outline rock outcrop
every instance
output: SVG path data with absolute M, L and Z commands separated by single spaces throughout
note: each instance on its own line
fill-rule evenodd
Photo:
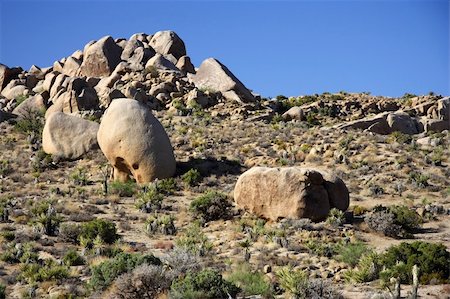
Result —
M 114 169 L 114 179 L 120 181 L 126 181 L 130 175 L 134 177 L 138 183 L 145 183 L 150 182 L 157 178 L 162 179 L 170 177 L 175 173 L 176 164 L 172 147 L 169 139 L 163 127 L 160 123 L 153 115 L 146 105 L 136 100 L 122 98 L 113 100 L 103 116 L 98 133 L 98 141 L 101 149 Z
M 240 100 L 244 102 L 253 102 L 255 99 L 252 93 L 233 75 L 229 69 L 217 60 L 213 58 L 209 58 L 202 62 L 202 63 L 194 76 L 192 75 L 193 81 L 198 88 L 210 89 L 222 92 L 226 98 L 229 98 L 233 100 Z
M 78 117 L 65 114 L 61 112 L 54 112 L 46 120 L 43 132 L 43 136 L 42 143 L 43 149 L 46 153 L 54 155 L 60 158 L 71 159 L 76 159 L 93 149 L 98 148 L 97 135 L 99 124 L 95 122 L 82 119 Z
M 241 175 L 236 184 L 234 191 L 234 199 L 238 207 L 264 218 L 276 221 L 281 218 L 290 218 L 294 219 L 303 218 L 308 218 L 314 221 L 319 221 L 326 218 L 331 208 L 337 208 L 344 211 L 349 207 L 349 193 L 343 181 L 333 175 L 312 169 L 297 167 L 278 168 L 254 167 Z
M 117 45 L 111 36 L 106 36 L 89 46 L 87 46 L 83 54 L 84 59 L 81 65 L 81 74 L 85 76 L 92 77 L 108 76 L 112 73 L 116 66 L 120 63 L 121 59 L 122 48 Z

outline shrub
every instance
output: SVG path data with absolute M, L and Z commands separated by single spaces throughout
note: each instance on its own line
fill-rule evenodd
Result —
M 175 218 L 173 216 L 167 215 L 156 215 L 148 218 L 146 222 L 146 230 L 148 234 L 161 233 L 167 235 L 175 235 L 176 231 L 176 229 L 174 223 Z
M 162 206 L 162 202 L 164 198 L 164 196 L 159 192 L 155 186 L 151 185 L 144 190 L 139 193 L 138 196 L 138 200 L 136 204 L 137 208 L 144 212 L 151 213 L 149 212 L 160 210 Z
M 112 295 L 113 298 L 124 299 L 131 299 L 156 298 L 162 293 L 169 289 L 173 279 L 173 273 L 164 269 L 163 266 L 143 264 L 138 266 L 130 273 L 123 274 L 117 278 L 114 284 L 115 290 Z
M 25 244 L 20 243 L 16 244 L 8 244 L 7 248 L 4 252 L 0 254 L 0 260 L 7 262 L 12 264 L 21 262 L 22 263 L 36 263 L 38 259 L 37 251 L 34 247 L 32 243 L 23 243 Z
M 58 237 L 64 242 L 68 242 L 74 244 L 78 244 L 79 242 L 79 237 L 81 233 L 82 229 L 81 225 L 75 224 L 68 224 L 66 223 L 61 225 L 60 230 Z
M 134 195 L 136 191 L 136 183 L 130 180 L 126 182 L 124 182 L 114 181 L 110 183 L 109 188 L 112 194 L 116 194 L 121 197 L 130 197 Z
M 0 198 L 0 222 L 8 222 L 9 220 L 9 209 L 11 206 L 11 200 L 8 198 Z
M 202 178 L 201 174 L 200 173 L 197 169 L 190 169 L 190 170 L 183 174 L 182 176 L 182 180 L 185 184 L 186 186 L 191 187 L 198 185 L 201 182 Z
M 187 250 L 183 248 L 176 247 L 174 250 L 170 251 L 165 261 L 169 265 L 171 269 L 174 274 L 174 277 L 177 277 L 181 275 L 185 275 L 185 273 L 199 271 L 200 269 L 200 259 L 198 255 Z
M 314 279 L 310 281 L 309 282 L 307 287 L 305 290 L 305 294 L 304 298 L 310 298 L 331 299 L 343 299 L 343 297 L 341 293 L 336 290 L 330 282 L 322 279 Z
M 409 176 L 410 182 L 412 182 L 416 187 L 420 188 L 424 188 L 428 186 L 429 185 L 428 182 L 429 176 L 425 174 L 423 174 L 416 172 L 411 172 Z
M 344 279 L 350 282 L 354 282 L 359 283 L 368 282 L 377 279 L 382 266 L 380 260 L 380 256 L 373 252 L 365 255 L 361 257 L 358 263 L 356 268 L 344 272 Z
M 201 230 L 199 223 L 192 223 L 187 229 L 184 235 L 178 238 L 176 242 L 176 245 L 189 252 L 203 256 L 207 253 L 212 249 L 212 244 L 204 234 Z
M 39 231 L 43 232 L 48 235 L 53 236 L 58 232 L 59 226 L 62 221 L 62 216 L 58 215 L 54 207 L 48 202 L 43 203 L 38 205 L 33 206 L 32 213 L 35 215 L 31 221 L 31 222 Z
M 392 133 L 391 133 L 388 139 L 388 141 L 392 142 L 396 142 L 402 144 L 410 144 L 412 141 L 412 136 L 407 134 L 401 133 L 400 131 L 396 131 Z
M 262 295 L 266 298 L 272 297 L 271 285 L 265 280 L 264 275 L 260 272 L 256 272 L 251 270 L 250 265 L 244 264 L 238 267 L 235 271 L 231 273 L 227 279 L 241 289 L 240 295 L 246 296 L 257 295 Z
M 131 254 L 127 253 L 120 253 L 113 258 L 114 259 L 107 260 L 103 262 L 98 265 L 91 268 L 92 275 L 89 284 L 94 290 L 102 290 L 109 286 L 113 282 L 115 278 L 124 273 L 132 271 L 135 267 L 139 265 L 144 264 L 160 265 L 161 261 L 157 258 L 152 255 Z
M 81 227 L 81 232 L 79 236 L 79 240 L 84 239 L 89 247 L 92 247 L 94 241 L 97 237 L 101 239 L 104 243 L 110 244 L 114 243 L 119 237 L 116 230 L 116 225 L 112 222 L 107 220 L 101 219 L 95 219 L 83 224 Z
M 53 280 L 57 279 L 61 279 L 69 277 L 69 272 L 67 267 L 65 266 L 58 265 L 54 260 L 50 259 L 46 259 L 42 264 L 32 263 L 24 264 L 21 268 L 21 272 L 19 276 L 19 280 L 25 281 L 30 284 L 37 282 Z
M 69 250 L 65 255 L 63 258 L 63 263 L 68 266 L 75 266 L 84 265 L 85 263 L 85 262 L 84 258 L 79 255 L 76 250 Z
M 0 284 L 0 299 L 6 299 L 6 286 L 5 286 L 2 284 Z
M 226 194 L 214 191 L 208 191 L 195 199 L 191 202 L 190 207 L 190 211 L 193 212 L 195 217 L 201 220 L 206 222 L 223 218 L 228 217 L 231 205 Z
M 10 164 L 10 161 L 8 160 L 0 160 L 0 177 L 4 177 L 11 173 L 13 170 Z
M 362 256 L 368 252 L 370 252 L 370 250 L 366 244 L 360 241 L 355 242 L 343 244 L 338 247 L 337 252 L 339 253 L 336 259 L 339 261 L 343 262 L 353 267 L 358 264 L 358 263 Z
M 304 271 L 300 270 L 294 270 L 291 266 L 286 266 L 281 268 L 276 271 L 276 275 L 279 281 L 281 288 L 292 296 L 296 298 L 305 298 L 305 291 L 307 287 L 308 283 L 308 276 Z
M 83 186 L 87 185 L 89 181 L 88 178 L 88 173 L 86 169 L 82 167 L 77 168 L 74 172 L 72 172 L 70 176 L 72 180 L 75 185 Z
M 176 182 L 174 178 L 166 178 L 168 179 L 158 180 L 160 181 L 155 181 L 155 186 L 157 190 L 165 195 L 171 195 L 175 193 L 177 191 L 178 187 Z
M 413 210 L 405 206 L 395 206 L 397 205 L 389 207 L 377 206 L 373 209 L 373 213 L 371 215 L 367 216 L 365 220 L 369 227 L 375 231 L 383 233 L 384 235 L 396 238 L 401 237 L 410 237 L 412 232 L 421 226 L 422 220 L 420 216 Z
M 450 269 L 449 265 L 450 257 L 450 252 L 446 250 L 445 246 L 441 244 L 435 244 L 422 241 L 416 241 L 411 243 L 402 242 L 400 245 L 391 247 L 383 254 L 382 261 L 383 265 L 388 269 L 394 268 L 399 262 L 405 265 L 403 270 L 399 271 L 399 277 L 402 283 L 412 283 L 412 268 L 415 263 L 419 268 L 419 281 L 423 284 L 428 284 L 434 280 L 440 283 L 448 283 L 450 280 Z
M 38 138 L 42 137 L 42 133 L 44 126 L 44 112 L 42 111 L 30 110 L 23 114 L 20 119 L 16 121 L 15 125 L 15 129 L 20 132 L 29 135 L 33 135 Z
M 172 284 L 170 291 L 170 298 L 177 299 L 195 299 L 199 298 L 206 299 L 226 299 L 230 296 L 235 297 L 239 290 L 234 284 L 224 280 L 221 274 L 215 270 L 209 269 L 205 269 L 196 273 L 189 272 L 185 277 L 175 280 Z
M 332 208 L 329 213 L 328 218 L 327 216 L 326 223 L 327 223 L 335 227 L 343 225 L 345 222 L 344 212 L 338 209 L 334 208 Z

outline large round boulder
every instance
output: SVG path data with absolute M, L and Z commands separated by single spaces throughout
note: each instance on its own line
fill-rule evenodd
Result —
M 95 122 L 86 120 L 76 116 L 70 115 L 60 112 L 53 112 L 46 120 L 43 132 L 43 141 L 42 139 L 43 150 L 47 153 L 63 158 L 70 159 L 77 159 L 92 149 L 98 148 L 98 146 L 96 137 L 99 124 Z
M 304 218 L 308 218 L 314 221 L 320 221 L 326 218 L 331 208 L 336 208 L 344 211 L 348 208 L 349 202 L 349 193 L 343 181 L 331 174 L 313 169 L 297 167 L 276 168 L 260 167 L 254 167 L 241 175 L 236 184 L 234 191 L 234 198 L 238 207 L 264 218 L 275 221 L 281 218 L 289 218 L 293 219 Z
M 120 181 L 126 181 L 130 175 L 134 177 L 138 183 L 145 183 L 150 182 L 157 178 L 162 179 L 173 176 L 175 172 L 176 164 L 172 146 L 168 137 L 162 125 L 153 115 L 146 105 L 135 100 L 123 98 L 113 100 L 103 116 L 97 136 L 99 145 L 108 160 L 112 165 L 114 169 L 114 179 Z

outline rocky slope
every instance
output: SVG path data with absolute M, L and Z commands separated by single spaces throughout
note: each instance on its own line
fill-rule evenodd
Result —
M 114 257 L 118 252 L 152 254 L 160 258 L 173 273 L 185 255 L 197 264 L 186 266 L 183 271 L 212 267 L 230 280 L 243 264 L 260 275 L 271 290 L 265 297 L 288 298 L 288 291 L 279 270 L 290 264 L 292 272 L 303 270 L 310 281 L 328 283 L 347 298 L 369 298 L 385 291 L 378 276 L 369 282 L 345 281 L 350 270 L 358 270 L 359 255 L 348 257 L 344 252 L 373 251 L 381 254 L 391 246 L 421 240 L 450 247 L 450 174 L 448 166 L 449 142 L 449 99 L 439 95 L 414 96 L 408 94 L 399 99 L 363 94 L 339 93 L 265 99 L 250 92 L 223 64 L 212 58 L 206 60 L 197 68 L 191 64 L 184 43 L 174 32 L 164 31 L 153 35 L 135 34 L 127 40 L 104 37 L 47 68 L 32 67 L 29 71 L 0 66 L 0 229 L 2 241 L 0 253 L 0 284 L 6 286 L 7 298 L 67 298 L 71 297 L 136 298 L 125 291 L 119 278 L 109 287 L 101 287 L 95 267 Z M 238 208 L 232 200 L 234 189 L 240 175 L 253 166 L 281 167 L 298 166 L 332 172 L 344 181 L 350 193 L 350 206 L 346 214 L 333 211 L 326 221 L 314 223 L 306 219 L 268 221 Z M 162 180 L 142 186 L 131 183 L 115 183 L 110 179 L 111 168 L 96 142 L 98 123 L 113 100 L 122 97 L 134 99 L 149 107 L 163 126 L 172 145 L 177 166 L 173 181 Z M 420 218 L 419 225 L 405 232 L 376 230 L 377 205 L 405 207 L 408 220 Z M 116 225 L 119 238 L 114 243 L 95 234 L 93 240 L 77 230 L 95 219 L 105 219 Z M 449 294 L 448 277 L 419 287 L 420 298 L 447 298 Z M 218 200 L 202 213 L 198 199 L 209 191 L 219 192 Z M 67 263 L 69 248 L 81 256 L 83 263 Z M 168 296 L 168 284 L 158 296 Z M 402 296 L 412 288 L 402 284 Z

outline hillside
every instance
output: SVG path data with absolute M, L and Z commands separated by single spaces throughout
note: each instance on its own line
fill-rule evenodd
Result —
M 449 276 L 450 272 L 450 177 L 449 160 L 450 98 L 432 94 L 419 96 L 408 94 L 400 98 L 374 96 L 368 93 L 328 93 L 268 99 L 249 90 L 222 62 L 209 57 L 198 68 L 191 64 L 184 42 L 172 31 L 162 31 L 152 35 L 136 34 L 128 39 L 101 38 L 46 68 L 35 66 L 28 70 L 0 65 L 0 233 L 2 241 L 0 253 L 0 284 L 6 286 L 6 298 L 188 298 L 216 298 L 189 290 L 195 283 L 187 280 L 201 272 L 206 278 L 218 275 L 240 287 L 237 297 L 276 298 L 338 298 L 387 298 L 392 278 L 400 280 L 403 299 L 412 288 L 411 265 L 420 263 L 419 298 L 450 298 Z M 300 167 L 332 173 L 344 181 L 350 195 L 350 205 L 346 211 L 332 209 L 329 217 L 314 222 L 309 219 L 273 219 L 252 213 L 233 201 L 235 185 L 241 175 L 254 166 L 281 167 Z M 120 98 L 128 98 L 151 112 L 162 125 L 173 149 L 176 166 L 173 177 L 149 182 L 139 180 L 136 167 L 126 159 L 134 154 L 132 149 L 113 163 L 104 153 L 106 149 L 96 137 L 100 122 L 108 134 L 117 131 L 113 120 L 105 126 L 105 110 Z M 405 244 L 420 244 L 419 259 L 395 266 L 396 258 L 385 253 Z M 122 138 L 132 138 L 140 124 L 132 119 Z M 202 283 L 211 291 L 218 277 Z M 226 295 L 234 295 L 232 287 L 223 282 Z M 123 159 L 128 168 L 124 170 L 117 161 Z M 123 181 L 122 170 L 131 181 Z M 162 165 L 155 153 L 155 165 Z M 202 273 L 202 269 L 218 271 Z

